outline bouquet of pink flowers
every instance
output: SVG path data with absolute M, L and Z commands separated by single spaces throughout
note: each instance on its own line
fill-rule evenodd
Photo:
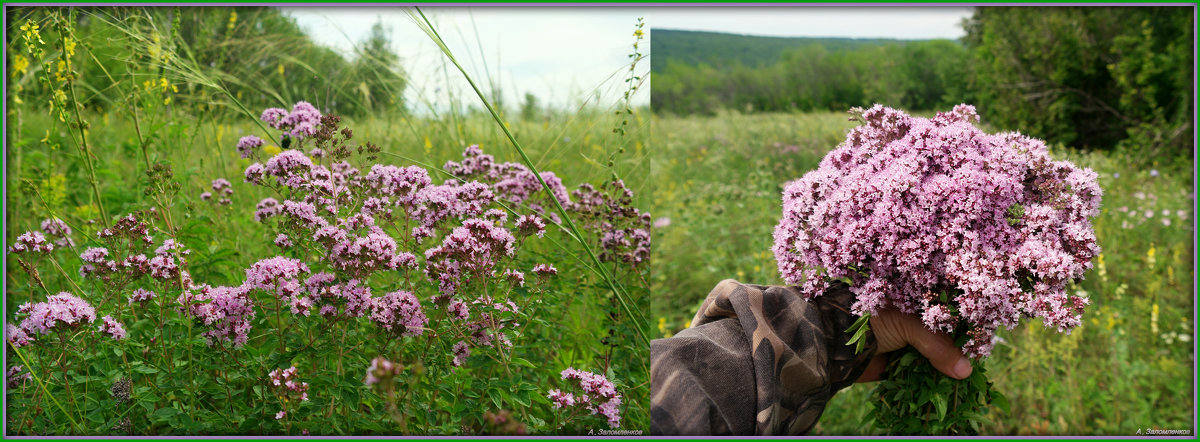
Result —
M 775 231 L 774 251 L 782 277 L 790 284 L 802 284 L 807 297 L 819 296 L 833 279 L 846 281 L 857 296 L 854 313 L 866 316 L 888 308 L 920 316 L 928 329 L 956 335 L 967 354 L 976 358 L 990 355 L 998 327 L 1014 328 L 1022 316 L 1041 318 L 1046 325 L 1067 333 L 1078 324 L 1088 299 L 1067 294 L 1067 284 L 1082 277 L 1099 251 L 1090 220 L 1098 214 L 1101 195 L 1096 172 L 1050 158 L 1045 142 L 1015 133 L 987 134 L 972 124 L 979 119 L 973 106 L 963 105 L 929 119 L 912 116 L 879 105 L 854 111 L 863 124 L 850 131 L 845 141 L 823 159 L 819 167 L 785 186 L 782 217 Z
M 1095 172 L 1050 158 L 1044 142 L 1014 133 L 986 134 L 972 124 L 978 117 L 973 106 L 961 105 L 927 120 L 878 105 L 860 113 L 864 124 L 852 130 L 844 143 L 824 157 L 818 169 L 787 185 L 783 197 L 783 216 L 775 231 L 774 252 L 782 275 L 789 284 L 803 284 L 810 297 L 819 295 L 831 279 L 848 278 L 858 299 L 854 313 L 871 314 L 888 307 L 920 315 L 931 330 L 952 331 L 963 320 L 971 332 L 965 350 L 973 356 L 989 355 L 998 326 L 1015 327 L 1022 315 L 1041 318 L 1046 324 L 1065 332 L 1078 325 L 1087 299 L 1066 294 L 1067 283 L 1084 275 L 1099 252 L 1090 219 L 1098 214 L 1101 193 Z

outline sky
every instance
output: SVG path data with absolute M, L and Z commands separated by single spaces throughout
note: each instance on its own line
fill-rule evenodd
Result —
M 649 10 L 655 28 L 666 29 L 707 31 L 766 36 L 795 37 L 839 37 L 862 38 L 927 39 L 958 39 L 966 34 L 959 23 L 971 14 L 971 7 L 827 7 L 799 6 L 795 7 L 721 7 L 699 8 L 654 8 Z
M 561 109 L 573 109 L 584 103 L 610 108 L 620 108 L 637 17 L 645 17 L 647 31 L 640 52 L 652 55 L 652 28 L 698 30 L 768 36 L 792 36 L 913 39 L 960 38 L 965 34 L 959 23 L 971 13 L 970 7 L 734 7 L 693 8 L 673 7 L 638 8 L 622 7 L 594 8 L 571 7 L 423 8 L 467 71 L 489 92 L 491 80 L 498 81 L 507 105 L 516 107 L 528 91 L 542 103 Z M 451 102 L 478 106 L 479 100 L 460 75 L 402 7 L 283 7 L 316 41 L 350 55 L 356 43 L 364 40 L 374 22 L 382 20 L 391 33 L 393 47 L 410 79 L 405 98 L 414 112 L 445 111 Z M 649 104 L 649 82 L 632 98 L 635 106 Z M 648 59 L 639 64 L 637 74 L 645 77 L 650 65 Z
M 645 9 L 625 8 L 511 8 L 422 8 L 450 49 L 485 92 L 490 93 L 489 83 L 497 80 L 509 108 L 518 106 L 527 92 L 536 95 L 541 103 L 561 109 L 573 109 L 586 102 L 606 108 L 618 108 L 625 90 L 637 18 L 647 16 Z M 392 45 L 411 81 L 405 93 L 410 109 L 418 112 L 446 110 L 454 96 L 462 104 L 478 106 L 479 100 L 461 75 L 403 8 L 364 7 L 358 8 L 281 8 L 318 42 L 350 54 L 355 44 L 365 38 L 373 24 L 380 20 L 391 30 Z M 648 85 L 634 96 L 633 105 L 646 105 L 649 101 Z M 642 46 L 642 54 L 649 54 L 649 17 Z M 649 69 L 649 60 L 645 58 L 636 71 L 643 76 Z

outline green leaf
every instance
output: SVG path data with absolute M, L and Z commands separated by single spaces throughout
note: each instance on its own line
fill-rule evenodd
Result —
M 525 366 L 532 369 L 536 369 L 537 368 L 534 364 L 523 358 L 515 357 L 510 361 L 519 365 Z
M 930 401 L 930 391 L 924 388 L 919 394 L 916 403 L 918 405 L 923 405 Z
M 167 407 L 159 409 L 152 413 L 151 418 L 157 420 L 165 420 L 170 418 L 179 414 L 179 410 L 171 407 Z
M 1001 392 L 992 391 L 992 404 L 1001 409 L 1007 414 L 1011 413 L 1010 405 L 1007 399 Z
M 488 389 L 488 395 L 491 400 L 495 406 L 497 411 L 503 409 L 503 400 L 501 397 L 501 392 L 496 389 Z
M 937 411 L 939 421 L 940 420 L 944 420 L 946 414 L 947 408 L 947 402 L 945 396 L 939 394 L 932 397 L 932 401 Z
M 511 399 L 518 404 L 524 407 L 530 407 L 531 404 L 530 399 L 530 395 L 528 391 L 519 391 L 512 395 Z

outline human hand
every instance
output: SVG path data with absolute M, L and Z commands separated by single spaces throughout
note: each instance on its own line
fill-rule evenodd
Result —
M 887 364 L 887 353 L 912 345 L 931 362 L 933 366 L 943 373 L 956 379 L 964 379 L 972 373 L 972 367 L 969 361 L 948 335 L 929 331 L 918 317 L 893 310 L 879 311 L 870 317 L 870 326 L 875 335 L 877 343 L 876 355 L 869 363 L 867 368 L 856 382 L 867 382 L 879 380 Z

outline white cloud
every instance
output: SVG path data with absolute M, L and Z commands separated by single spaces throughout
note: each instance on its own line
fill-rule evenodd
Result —
M 609 107 L 616 105 L 623 94 L 636 19 L 647 15 L 645 11 L 626 8 L 423 8 L 453 53 L 486 93 L 490 91 L 489 80 L 497 81 L 509 106 L 516 106 L 527 91 L 533 93 L 543 102 L 561 108 L 574 106 L 600 92 L 599 105 Z M 445 110 L 450 100 L 446 91 L 452 91 L 462 104 L 475 105 L 479 101 L 460 74 L 402 8 L 283 8 L 316 40 L 346 53 L 352 52 L 354 43 L 362 40 L 379 18 L 392 30 L 392 44 L 410 78 L 406 99 L 418 111 L 431 105 L 439 111 Z M 648 104 L 648 90 L 635 96 L 635 105 Z M 642 47 L 643 54 L 649 54 L 648 31 Z M 647 59 L 639 72 L 648 71 L 649 64 Z
M 957 39 L 966 34 L 960 25 L 962 19 L 971 16 L 971 7 L 839 7 L 797 6 L 793 7 L 722 7 L 700 8 L 654 8 L 650 10 L 656 28 L 721 32 L 763 36 L 922 39 L 946 38 Z

